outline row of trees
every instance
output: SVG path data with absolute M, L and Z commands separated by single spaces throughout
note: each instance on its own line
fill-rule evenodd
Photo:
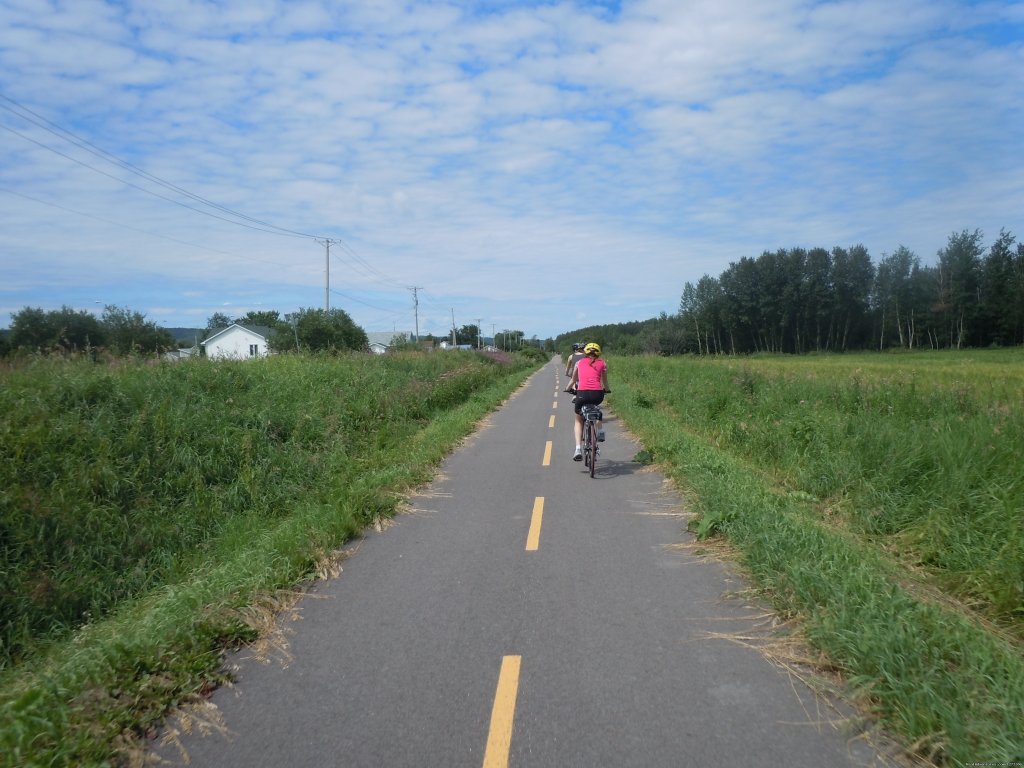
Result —
M 244 325 L 269 327 L 273 332 L 270 339 L 271 350 L 282 351 L 299 348 L 308 350 L 347 349 L 361 350 L 367 348 L 367 337 L 344 310 L 333 309 L 326 313 L 317 309 L 301 309 L 297 312 L 282 316 L 276 311 L 250 312 L 234 320 L 219 312 L 208 318 L 207 335 L 234 322 Z M 492 341 L 496 347 L 510 351 L 540 344 L 537 339 L 527 340 L 523 331 L 508 330 L 497 333 Z M 467 324 L 455 329 L 455 344 L 483 347 L 487 342 L 477 324 Z M 390 341 L 392 349 L 403 350 L 414 349 L 421 345 L 399 333 Z M 418 341 L 434 346 L 452 339 L 451 335 L 436 337 L 432 334 L 424 334 Z M 554 344 L 549 340 L 552 350 Z
M 18 349 L 36 352 L 65 351 L 83 351 L 93 349 L 106 349 L 121 355 L 158 352 L 175 347 L 175 339 L 170 332 L 147 320 L 143 314 L 114 305 L 107 305 L 99 318 L 87 311 L 64 306 L 59 310 L 44 311 L 40 308 L 27 307 L 12 315 L 12 323 L 0 349 L 2 353 Z
M 609 352 L 618 355 L 660 354 L 667 355 L 696 352 L 696 344 L 692 328 L 688 330 L 680 316 L 662 313 L 660 317 L 642 321 L 633 321 L 624 323 L 588 326 L 556 337 L 555 342 L 556 349 L 564 355 L 570 353 L 572 343 L 596 341 Z
M 493 345 L 496 349 L 509 352 L 533 348 L 554 353 L 554 339 L 539 340 L 536 335 L 528 339 L 523 331 L 506 329 L 495 333 L 493 337 L 484 336 L 481 328 L 475 324 L 466 324 L 454 329 L 454 341 L 455 345 L 462 345 L 478 348 Z M 451 333 L 439 337 L 430 333 L 420 336 L 419 341 L 428 343 L 432 348 L 443 342 L 452 343 L 453 337 Z M 392 341 L 392 348 L 409 349 L 418 346 L 413 342 L 397 337 Z
M 27 307 L 13 315 L 9 333 L 0 340 L 0 355 L 19 350 L 33 352 L 77 352 L 105 350 L 116 355 L 152 354 L 174 349 L 179 344 L 171 332 L 146 319 L 142 313 L 108 304 L 99 318 L 87 311 L 64 306 L 58 311 Z M 269 345 L 277 351 L 302 349 L 315 351 L 367 350 L 367 335 L 344 310 L 304 309 L 283 316 L 277 311 L 251 312 L 234 319 L 222 313 L 216 313 L 208 319 L 206 329 L 194 335 L 196 342 L 235 322 L 270 329 Z
M 696 284 L 685 284 L 678 315 L 692 327 L 696 352 L 795 352 L 900 347 L 956 348 L 1024 344 L 1024 243 L 1017 244 L 1013 235 L 1003 230 L 986 254 L 981 231 L 952 233 L 933 266 L 924 266 L 918 256 L 903 246 L 874 265 L 864 247 L 821 249 L 785 249 L 732 263 L 717 279 L 706 275 Z
M 1004 230 L 986 252 L 980 230 L 952 233 L 933 265 L 925 265 L 914 252 L 902 246 L 874 264 L 863 245 L 850 248 L 783 249 L 731 263 L 717 278 L 705 274 L 696 284 L 685 283 L 678 313 L 639 323 L 591 327 L 558 337 L 560 350 L 577 337 L 599 338 L 622 353 L 699 354 L 767 352 L 795 353 L 897 348 L 950 348 L 1024 344 L 1024 245 Z
M 216 313 L 207 320 L 206 337 L 219 330 L 228 327 L 233 323 L 270 329 L 269 346 L 273 351 L 367 351 L 368 341 L 365 331 L 355 323 L 347 312 L 339 308 L 327 310 L 312 308 L 301 308 L 296 312 L 283 315 L 277 311 L 251 311 L 234 319 L 222 313 Z
M 142 313 L 111 305 L 98 317 L 85 310 L 77 310 L 67 306 L 51 311 L 28 307 L 13 315 L 9 334 L 0 337 L 0 355 L 16 350 L 35 352 L 71 352 L 103 349 L 118 355 L 158 353 L 175 348 L 179 343 L 171 332 L 146 319 Z M 312 308 L 301 308 L 296 312 L 284 314 L 274 310 L 252 311 L 237 317 L 218 312 L 208 318 L 205 329 L 178 329 L 189 334 L 188 345 L 198 342 L 235 323 L 269 330 L 269 347 L 275 351 L 368 351 L 367 335 L 344 310 L 336 308 L 328 311 Z M 553 351 L 553 340 L 526 339 L 523 331 L 507 330 L 497 333 L 492 341 L 497 348 L 512 351 L 531 346 Z M 472 324 L 456 329 L 456 343 L 480 347 L 485 343 L 477 325 Z M 401 334 L 391 340 L 393 349 L 412 349 L 418 346 Z M 420 338 L 435 345 L 450 338 L 428 335 Z

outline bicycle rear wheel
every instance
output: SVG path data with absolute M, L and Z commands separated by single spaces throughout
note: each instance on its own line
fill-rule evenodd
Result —
M 598 446 L 597 433 L 597 424 L 593 421 L 587 421 L 588 439 L 588 463 L 591 479 L 595 475 Z

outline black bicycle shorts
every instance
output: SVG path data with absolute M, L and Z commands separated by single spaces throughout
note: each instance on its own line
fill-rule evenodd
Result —
M 598 405 L 603 401 L 605 393 L 601 390 L 577 390 L 574 402 L 575 413 L 580 415 L 582 406 L 590 404 L 594 405 Z

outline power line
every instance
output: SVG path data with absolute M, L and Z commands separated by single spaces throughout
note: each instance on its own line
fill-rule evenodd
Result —
M 317 236 L 276 225 L 223 206 L 152 174 L 108 152 L 27 108 L 4 94 L 0 94 L 0 98 L 15 106 L 18 110 L 1 103 L 1 108 L 42 129 L 100 158 L 147 180 L 198 202 L 244 221 L 234 221 L 191 206 L 125 180 L 77 159 L 5 125 L 0 126 L 23 139 L 107 177 L 159 198 L 194 211 L 220 220 L 273 234 L 306 238 L 313 238 Z
M 342 258 L 335 250 L 334 257 L 338 263 L 351 270 L 358 272 L 361 276 L 370 281 L 391 288 L 404 289 L 404 286 L 388 278 L 382 278 L 372 272 L 361 263 L 351 258 Z M 345 250 L 343 241 L 333 240 L 333 242 L 342 246 L 342 250 Z
M 440 299 L 440 298 L 433 298 L 429 291 L 424 290 L 423 292 L 426 298 L 426 304 L 433 307 L 437 311 L 447 314 L 447 309 Z
M 95 172 L 145 193 L 187 209 L 222 221 L 271 234 L 293 237 L 297 235 L 289 235 L 269 229 L 226 218 L 195 207 L 148 189 L 116 176 L 62 152 L 4 125 L 0 125 L 0 127 L 30 142 Z M 308 235 L 299 235 L 299 236 L 307 239 Z
M 356 302 L 372 309 L 397 315 L 397 314 L 401 314 L 399 311 L 383 308 L 354 297 L 331 288 L 330 293 L 347 299 Z
M 340 239 L 333 241 L 340 245 L 342 250 L 347 254 L 350 265 L 354 267 L 358 267 L 365 277 L 376 282 L 404 290 L 406 288 L 405 284 L 395 280 L 378 269 L 361 257 L 348 243 Z M 336 254 L 336 258 L 342 263 L 341 257 Z
M 38 199 L 29 195 L 0 187 L 0 191 L 12 195 L 17 196 L 30 201 L 118 227 L 166 240 L 183 245 L 219 254 L 284 268 L 292 268 L 294 264 L 285 264 L 233 253 L 186 241 L 146 230 L 109 219 L 80 211 L 59 204 Z

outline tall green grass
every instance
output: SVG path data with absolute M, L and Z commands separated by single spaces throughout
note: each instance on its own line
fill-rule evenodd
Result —
M 889 357 L 701 359 L 632 359 L 615 361 L 615 409 L 693 499 L 700 512 L 699 534 L 722 533 L 741 548 L 746 566 L 782 610 L 804 616 L 809 637 L 840 666 L 886 724 L 940 763 L 1024 758 L 1024 666 L 1020 615 L 1024 569 L 1024 500 L 1018 466 L 1024 437 L 1022 357 L 1018 351 L 959 357 L 935 355 Z M 984 617 L 1001 625 L 1001 632 L 980 620 Z
M 823 358 L 763 358 L 677 361 L 639 360 L 626 363 L 641 390 L 666 396 L 674 419 L 722 450 L 758 468 L 780 488 L 819 498 L 822 513 L 838 517 L 862 535 L 869 536 L 908 564 L 925 570 L 942 588 L 1024 638 L 1024 477 L 1020 471 L 1024 436 L 1024 355 L 1012 351 L 975 353 L 957 360 L 941 354 Z M 717 528 L 722 522 L 711 512 L 702 523 L 705 530 Z
M 370 521 L 391 514 L 405 491 L 430 477 L 435 466 L 472 425 L 517 386 L 536 364 L 523 359 L 505 366 L 472 354 L 321 358 L 281 356 L 259 361 L 111 367 L 43 360 L 3 372 L 0 405 L 2 579 L 3 672 L 0 678 L 0 754 L 13 765 L 105 763 L 180 697 L 216 678 L 220 650 L 253 635 L 245 620 L 245 607 L 276 589 L 289 586 L 311 573 L 315 563 Z

